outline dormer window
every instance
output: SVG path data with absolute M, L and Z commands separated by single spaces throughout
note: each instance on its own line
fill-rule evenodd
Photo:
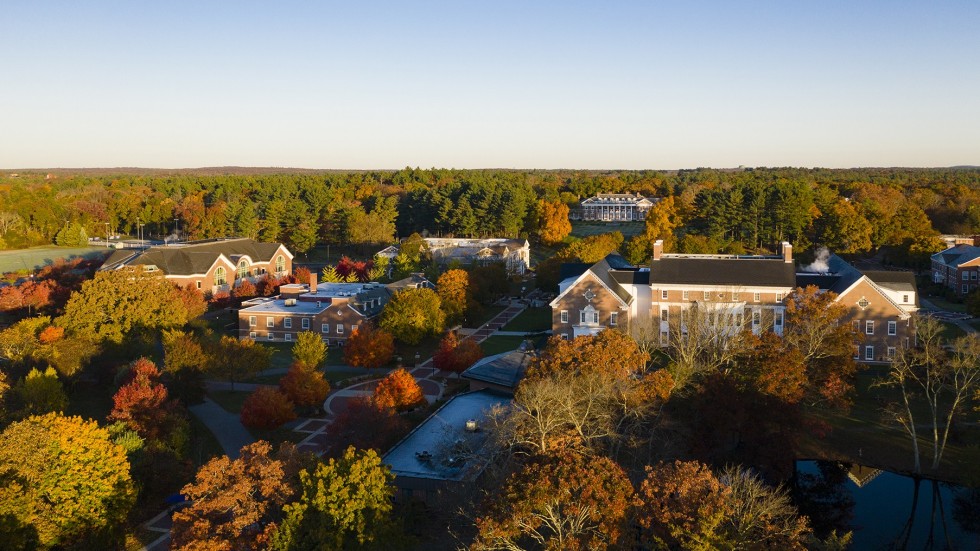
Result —
M 866 298 L 862 296 L 860 300 L 857 303 L 858 305 L 862 310 L 867 308 L 870 304 L 870 303 Z
M 285 271 L 285 258 L 281 255 L 276 258 L 275 268 L 277 273 L 281 273 Z
M 237 279 L 244 279 L 248 274 L 248 262 L 245 260 L 241 260 L 238 265 L 237 272 Z

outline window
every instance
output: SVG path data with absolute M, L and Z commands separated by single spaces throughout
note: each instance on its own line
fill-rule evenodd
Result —
M 267 328 L 274 328 L 275 326 L 275 318 L 271 317 L 267 317 L 267 321 L 266 324 Z
M 854 320 L 852 323 L 854 332 L 857 333 L 860 331 L 860 320 Z
M 275 338 L 273 333 L 269 332 L 267 336 L 267 339 L 271 341 Z
M 732 294 L 732 301 L 738 301 L 739 299 L 739 293 L 735 291 L 733 291 Z
M 353 333 L 357 331 L 359 326 L 355 324 L 353 325 L 351 325 L 351 332 Z
M 761 314 L 759 311 L 755 310 L 752 313 L 752 326 L 757 327 L 761 325 Z
M 237 274 L 237 279 L 244 279 L 248 274 L 248 264 L 246 260 L 241 260 L 238 265 Z
M 709 300 L 710 298 L 710 291 L 703 291 L 703 300 Z
M 968 284 L 963 284 L 961 288 L 961 290 L 963 294 L 967 294 L 968 292 Z
M 322 324 L 321 327 L 321 332 L 324 333 L 329 333 L 329 324 Z
M 280 273 L 285 271 L 285 264 L 284 257 L 281 255 L 276 258 L 276 272 L 280 272 Z
M 567 324 L 569 321 L 568 311 L 567 310 L 563 310 L 561 311 L 560 312 L 560 323 Z
M 667 310 L 666 308 L 661 310 L 661 321 L 663 322 L 667 322 L 668 320 L 668 308 Z
M 666 290 L 662 290 L 661 292 L 661 296 L 662 300 L 667 300 L 668 298 L 668 291 Z
M 860 346 L 855 344 L 854 348 L 854 352 L 853 359 L 857 360 L 860 359 Z
M 220 266 L 215 270 L 214 279 L 214 286 L 220 286 L 225 285 L 227 282 L 225 269 Z
M 301 323 L 302 330 L 303 329 L 308 330 L 310 327 L 310 320 L 307 318 L 302 318 Z
M 257 317 L 255 316 L 250 316 L 249 319 L 249 326 L 252 327 L 256 327 L 257 325 Z
M 688 290 L 684 290 L 683 292 L 682 290 L 682 296 L 683 300 L 689 300 L 689 292 Z
M 616 326 L 618 322 L 618 313 L 613 311 L 610 315 L 610 326 Z
M 783 323 L 783 318 L 784 314 L 783 311 L 776 311 L 774 314 L 774 326 L 778 328 L 782 327 Z
M 867 361 L 871 361 L 874 360 L 874 346 L 865 346 L 865 358 L 863 358 Z
M 965 271 L 964 271 L 960 273 L 962 274 L 962 280 L 966 281 L 967 280 L 969 279 L 969 272 Z
M 866 320 L 865 323 L 865 333 L 868 335 L 873 335 L 874 333 L 874 320 Z
M 896 347 L 888 347 L 887 350 L 887 359 L 890 359 L 888 360 L 894 359 L 896 351 Z
M 973 280 L 977 280 L 978 276 L 978 273 L 975 271 L 971 271 L 970 274 L 970 279 Z
M 591 323 L 594 324 L 598 324 L 599 322 L 599 312 L 595 311 L 597 312 L 593 312 L 591 317 L 592 317 Z
M 202 287 L 202 282 L 199 280 L 197 280 L 196 283 L 196 287 L 197 289 L 201 289 Z
M 253 340 L 255 340 L 257 333 L 253 331 L 249 333 L 249 338 Z
M 344 332 L 344 325 L 342 324 L 338 324 L 336 328 L 336 332 L 339 334 L 343 334 Z
M 860 308 L 864 309 L 868 307 L 870 303 L 865 297 L 861 297 L 861 298 L 857 303 Z
M 909 303 L 909 295 L 905 294 L 903 297 L 902 302 L 906 304 Z
M 888 321 L 888 324 L 887 329 L 888 335 L 893 336 L 897 335 L 897 321 Z
M 580 324 L 585 324 L 586 322 L 586 315 L 585 311 L 580 311 Z
M 284 335 L 285 341 L 291 341 L 292 339 L 292 335 L 291 333 L 287 333 Z
M 566 341 L 569 340 L 569 335 L 564 333 L 562 335 L 561 333 L 561 338 Z
M 322 302 L 320 301 L 316 301 L 316 308 L 321 308 L 322 306 Z
M 762 293 L 756 292 L 754 293 L 753 294 L 753 301 L 756 302 L 761 302 L 761 294 Z
M 283 327 L 287 329 L 291 329 L 292 327 L 292 319 L 288 317 L 283 319 Z
M 783 298 L 783 297 L 782 293 L 776 293 L 775 298 L 776 302 L 782 302 Z

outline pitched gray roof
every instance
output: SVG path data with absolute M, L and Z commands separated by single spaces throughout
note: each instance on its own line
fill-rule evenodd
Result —
M 223 254 L 234 262 L 239 258 L 247 255 L 254 262 L 269 262 L 280 247 L 280 243 L 264 243 L 245 238 L 237 239 L 214 240 L 170 246 L 151 247 L 142 251 L 116 250 L 103 265 L 103 269 L 113 269 L 127 265 L 154 265 L 168 275 L 187 275 L 205 273 L 212 266 L 219 255 Z
M 486 357 L 479 360 L 461 374 L 462 377 L 490 383 L 514 389 L 523 377 L 531 356 L 526 352 L 519 349 Z
M 943 263 L 950 267 L 954 267 L 966 262 L 973 260 L 980 257 L 980 247 L 964 244 L 960 244 L 936 254 L 932 255 L 932 259 Z
M 780 258 L 736 257 L 720 256 L 716 257 L 696 256 L 664 256 L 659 260 L 651 261 L 649 279 L 651 285 L 664 284 L 717 285 L 738 286 L 794 287 L 796 283 L 795 264 L 785 262 Z
M 589 270 L 597 277 L 624 302 L 629 305 L 633 300 L 633 296 L 626 291 L 616 280 L 612 274 L 612 266 L 632 266 L 616 253 L 612 253 L 589 268 Z
M 796 275 L 796 286 L 804 288 L 809 285 L 815 285 L 822 290 L 828 290 L 840 294 L 849 288 L 862 277 L 862 273 L 853 266 L 835 254 L 831 254 L 827 261 L 828 270 L 824 272 L 802 272 Z

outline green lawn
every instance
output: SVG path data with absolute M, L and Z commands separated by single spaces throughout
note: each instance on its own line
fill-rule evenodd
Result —
M 512 320 L 501 329 L 504 331 L 545 331 L 551 329 L 552 325 L 552 311 L 550 307 L 541 307 L 537 308 L 529 308 Z
M 962 313 L 966 313 L 966 307 L 964 304 L 951 302 L 939 297 L 928 296 L 924 298 L 938 308 L 952 312 Z
M 250 393 L 246 391 L 212 391 L 207 394 L 210 398 L 224 409 L 230 413 L 240 414 L 243 403 Z
M 507 336 L 495 335 L 490 337 L 481 344 L 485 356 L 488 356 L 516 350 L 526 338 L 531 339 L 536 349 L 542 349 L 546 344 L 548 335 L 538 334 L 526 337 L 522 336 Z
M 106 256 L 114 250 L 103 247 L 82 247 L 76 248 L 52 246 L 47 246 L 5 251 L 0 251 L 0 273 L 13 272 L 32 272 L 52 263 L 59 258 L 69 259 L 82 256 L 89 257 Z
M 481 326 L 492 319 L 501 312 L 506 309 L 504 306 L 489 305 L 483 305 L 480 312 L 476 315 L 469 317 L 465 320 L 464 327 L 473 328 L 477 328 Z
M 943 328 L 942 335 L 945 340 L 950 341 L 966 335 L 966 332 L 962 328 L 957 325 L 953 323 L 947 322 L 942 322 Z
M 641 221 L 635 222 L 610 222 L 606 223 L 579 221 L 572 221 L 572 235 L 578 237 L 584 237 L 617 231 L 622 233 L 627 238 L 634 236 L 643 232 L 645 228 L 645 223 Z

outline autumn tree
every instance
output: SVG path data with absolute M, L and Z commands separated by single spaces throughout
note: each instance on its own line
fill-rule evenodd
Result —
M 13 395 L 15 403 L 15 408 L 21 416 L 38 415 L 55 412 L 63 412 L 68 404 L 68 398 L 65 392 L 56 372 L 53 368 L 49 367 L 42 372 L 35 368 L 30 371 L 13 389 Z
M 861 337 L 847 321 L 849 314 L 848 307 L 836 300 L 837 295 L 830 291 L 822 292 L 815 286 L 811 285 L 804 288 L 796 288 L 786 299 L 786 317 L 783 337 L 789 348 L 801 351 L 806 364 L 807 380 L 805 399 L 810 404 L 828 404 L 832 406 L 845 406 L 848 402 L 848 395 L 853 387 L 853 377 L 858 367 L 853 359 L 855 345 Z
M 88 236 L 86 231 L 82 225 L 76 222 L 70 224 L 66 224 L 55 236 L 55 242 L 58 246 L 67 247 L 83 247 L 88 246 Z
M 327 347 L 320 335 L 309 331 L 303 331 L 298 334 L 295 342 L 292 347 L 292 353 L 294 360 L 299 362 L 311 369 L 318 369 L 325 359 L 327 354 Z
M 597 262 L 618 249 L 624 243 L 624 236 L 620 231 L 601 234 L 586 237 L 576 241 L 559 251 L 557 255 L 561 260 L 570 261 L 577 259 L 581 262 L 591 264 Z
M 160 372 L 154 363 L 145 357 L 134 362 L 130 369 L 129 381 L 120 388 L 113 397 L 114 406 L 109 416 L 109 421 L 121 421 L 144 438 L 151 441 L 159 441 L 170 428 L 177 414 L 174 410 L 174 404 L 168 401 L 168 390 L 159 382 Z
M 249 338 L 239 339 L 231 336 L 223 335 L 217 342 L 208 343 L 209 367 L 215 374 L 233 382 L 243 380 L 269 368 L 273 351 Z
M 630 336 L 620 331 L 606 330 L 595 335 L 583 336 L 568 340 L 555 336 L 551 337 L 542 353 L 532 359 L 528 369 L 528 377 L 536 377 L 559 373 L 583 370 L 592 371 L 600 370 L 620 378 L 624 378 L 635 375 L 643 371 L 650 356 L 642 352 Z
M 18 524 L 31 527 L 36 534 L 36 544 L 43 547 L 109 548 L 120 534 L 119 528 L 124 525 L 135 496 L 125 449 L 111 442 L 109 433 L 92 421 L 52 413 L 41 416 L 33 416 L 9 426 L 0 435 L 0 517 L 15 519 Z M 7 540 L 5 545 L 16 548 L 17 543 Z M 20 542 L 27 547 L 31 542 Z
M 405 411 L 427 404 L 421 388 L 413 376 L 402 367 L 393 371 L 378 382 L 372 397 L 372 401 L 376 407 Z
M 246 299 L 254 297 L 257 295 L 257 290 L 254 284 L 249 279 L 242 279 L 234 289 L 233 292 L 234 296 L 238 299 Z
M 280 379 L 279 386 L 281 390 L 295 406 L 306 409 L 319 410 L 322 406 L 330 390 L 330 384 L 324 377 L 322 372 L 308 368 L 305 364 L 294 362 L 290 367 L 288 372 Z
M 298 499 L 284 507 L 284 519 L 272 538 L 270 549 L 286 551 L 300 549 L 342 550 L 395 543 L 387 540 L 394 536 L 391 518 L 394 477 L 374 450 L 364 451 L 349 447 L 341 457 L 317 463 L 316 467 L 299 472 L 300 488 Z
M 645 227 L 643 235 L 646 241 L 651 244 L 658 240 L 663 240 L 664 252 L 674 251 L 676 246 L 676 237 L 674 232 L 681 224 L 674 196 L 667 196 L 658 201 L 649 211 L 645 219 Z
M 943 339 L 941 323 L 931 317 L 916 316 L 916 343 L 914 347 L 903 348 L 891 364 L 887 376 L 876 385 L 895 387 L 900 391 L 900 402 L 887 405 L 886 413 L 903 428 L 911 439 L 915 473 L 921 473 L 919 441 L 923 435 L 931 445 L 933 471 L 938 470 L 955 418 L 962 413 L 974 390 L 980 386 L 980 339 L 975 335 L 964 336 L 950 344 Z M 929 432 L 925 435 L 920 434 L 918 425 L 923 419 L 928 422 Z
M 178 289 L 178 295 L 187 312 L 187 319 L 192 320 L 201 317 L 207 310 L 207 302 L 202 291 L 189 284 L 186 286 Z
M 358 325 L 357 329 L 351 333 L 345 345 L 343 356 L 344 362 L 351 366 L 369 368 L 379 368 L 389 363 L 394 353 L 394 337 L 387 330 L 375 328 L 369 321 Z
M 475 550 L 540 548 L 560 550 L 600 550 L 618 546 L 626 528 L 625 522 L 632 503 L 633 488 L 625 473 L 615 462 L 605 457 L 588 457 L 571 453 L 563 453 L 556 456 L 542 456 L 534 458 L 510 477 L 485 515 L 477 519 L 478 536 L 471 548 Z
M 404 343 L 414 345 L 422 341 L 425 337 L 437 335 L 443 330 L 445 323 L 445 316 L 441 308 L 441 301 L 438 295 L 432 289 L 409 289 L 399 292 L 393 296 L 386 306 L 381 316 L 380 327 L 391 333 L 395 338 Z
M 451 325 L 462 322 L 468 310 L 472 308 L 474 300 L 468 271 L 460 269 L 452 269 L 443 273 L 437 280 L 436 288 L 447 323 Z
M 297 490 L 297 476 L 303 464 L 292 446 L 285 445 L 274 454 L 268 442 L 260 441 L 243 447 L 239 457 L 233 460 L 225 456 L 212 459 L 199 470 L 194 480 L 181 490 L 191 505 L 174 513 L 171 532 L 172 546 L 176 551 L 209 550 L 244 551 L 268 549 L 270 539 L 282 517 L 282 507 L 293 500 Z
M 679 392 L 686 392 L 692 383 L 702 376 L 725 367 L 730 367 L 735 357 L 745 349 L 748 335 L 740 309 L 736 304 L 725 302 L 697 304 L 681 310 L 668 310 L 667 315 L 667 333 L 663 349 L 669 360 L 669 369 Z M 649 337 L 660 340 L 659 327 Z
M 565 237 L 571 233 L 572 227 L 569 218 L 569 209 L 567 205 L 559 201 L 551 201 L 541 200 L 538 204 L 538 235 L 542 243 L 550 246 L 560 243 Z
M 193 334 L 177 330 L 165 330 L 162 334 L 162 341 L 164 353 L 164 370 L 171 378 L 170 388 L 185 404 L 193 404 L 203 402 L 204 392 L 204 376 L 210 364 L 209 356 L 200 342 Z
M 484 356 L 482 349 L 473 339 L 466 339 L 460 340 L 454 331 L 450 331 L 440 342 L 439 347 L 433 357 L 433 364 L 438 370 L 460 373 L 464 371 Z
M 329 455 L 338 457 L 349 445 L 361 449 L 372 449 L 380 452 L 386 450 L 405 435 L 411 429 L 407 422 L 391 408 L 379 408 L 368 397 L 357 397 L 349 401 L 346 408 L 336 413 L 335 419 L 327 428 Z M 371 430 L 364 430 L 368 426 Z
M 241 408 L 240 419 L 243 425 L 249 428 L 268 430 L 272 430 L 296 418 L 294 404 L 284 392 L 273 388 L 265 387 L 259 387 L 246 398 Z
M 97 272 L 94 279 L 85 282 L 79 291 L 73 294 L 66 306 L 64 314 L 55 323 L 72 333 L 119 344 L 134 330 L 157 330 L 181 326 L 188 321 L 188 311 L 178 289 L 159 273 L 146 272 L 140 269 Z

